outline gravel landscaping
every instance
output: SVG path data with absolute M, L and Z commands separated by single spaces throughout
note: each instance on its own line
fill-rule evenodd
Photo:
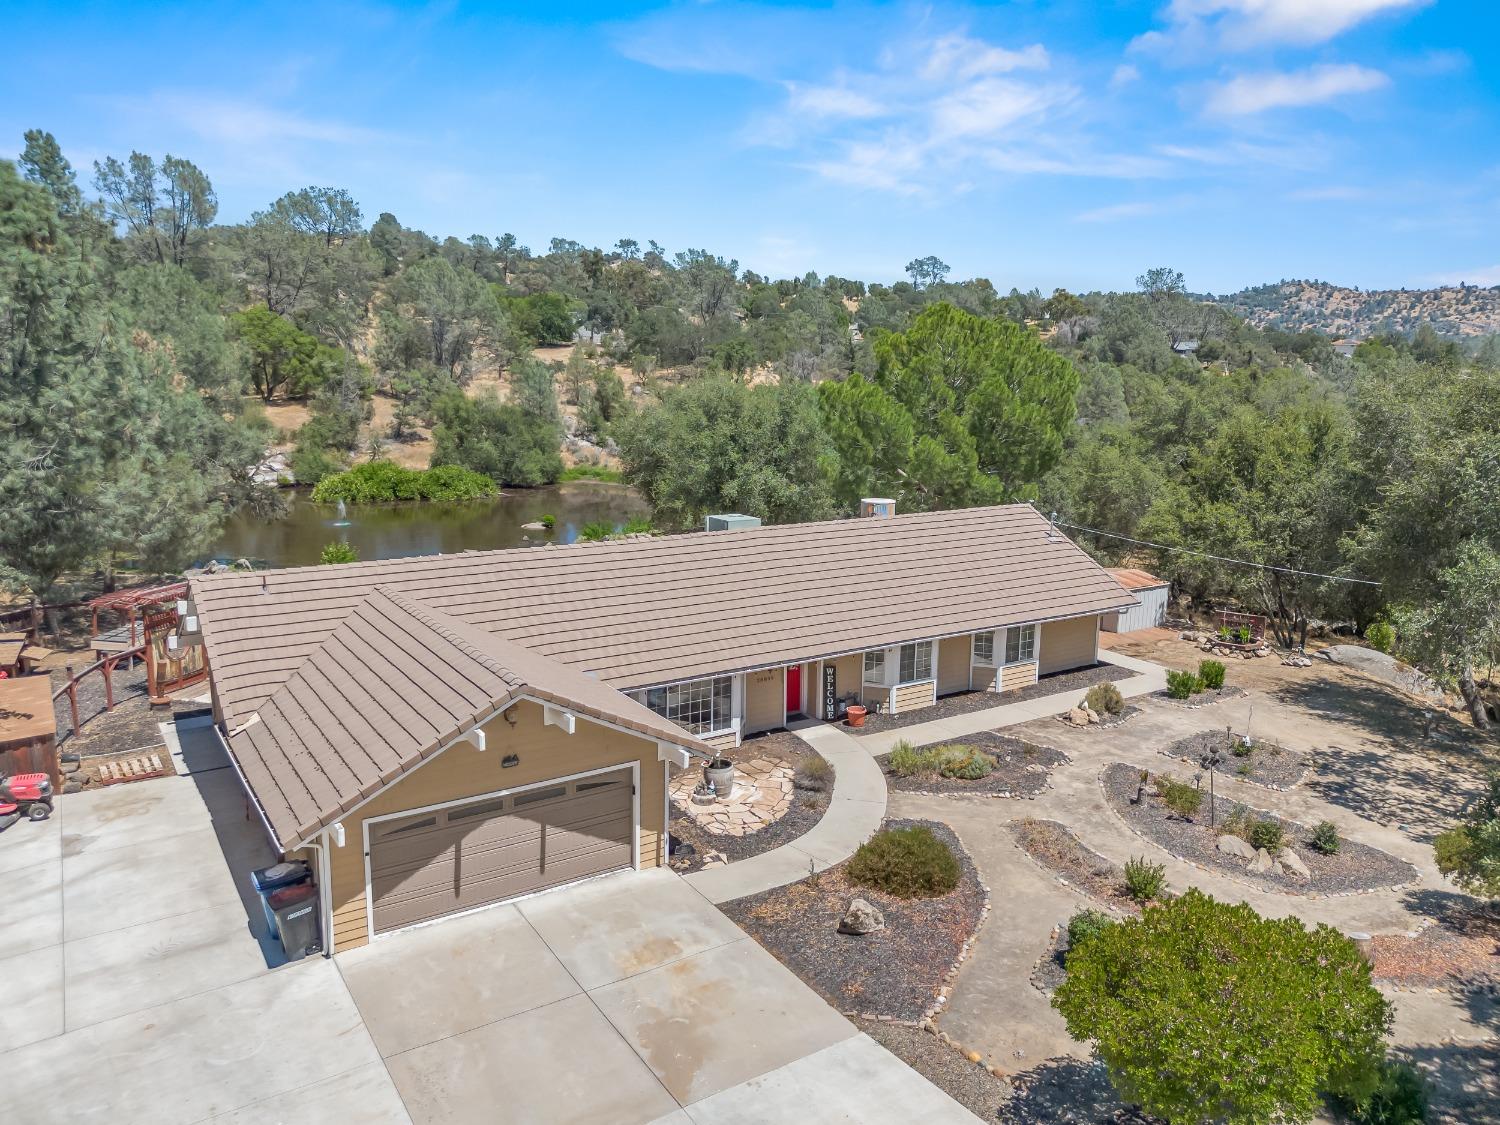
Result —
M 1192 694 L 1186 699 L 1174 699 L 1164 690 L 1152 693 L 1151 698 L 1175 707 L 1186 709 L 1195 709 L 1242 696 L 1246 694 L 1245 689 L 1230 685 L 1218 690 L 1207 690 Z
M 942 697 L 930 706 L 896 715 L 870 713 L 860 728 L 844 727 L 851 735 L 860 736 L 899 729 L 923 723 L 1064 692 L 1084 691 L 1093 684 L 1106 681 L 1121 682 L 1139 674 L 1135 671 L 1105 662 L 1087 667 L 1042 677 L 1035 683 L 1022 688 L 1005 692 L 965 691 Z
M 1071 946 L 1066 928 L 1059 926 L 1033 970 L 1030 978 L 1033 986 L 1050 998 L 1056 990 L 1066 980 L 1066 955 Z
M 1034 797 L 1046 788 L 1051 770 L 1070 760 L 1062 751 L 991 732 L 981 732 L 961 738 L 921 747 L 922 751 L 948 748 L 973 747 L 993 759 L 996 767 L 985 777 L 973 780 L 944 776 L 934 769 L 903 777 L 891 771 L 889 754 L 881 759 L 888 786 L 891 790 L 939 795 L 967 794 L 994 797 Z
M 1165 755 L 1198 765 L 1204 754 L 1216 748 L 1224 760 L 1217 768 L 1219 772 L 1256 785 L 1277 790 L 1289 790 L 1300 782 L 1306 773 L 1306 761 L 1301 755 L 1274 744 L 1253 740 L 1247 753 L 1240 735 L 1229 737 L 1215 730 L 1201 732 L 1173 743 L 1161 751 Z
M 1012 821 L 1009 827 L 1019 847 L 1040 866 L 1060 876 L 1071 886 L 1098 900 L 1109 909 L 1136 914 L 1140 906 L 1124 891 L 1124 872 L 1120 866 L 1083 845 L 1072 831 L 1059 822 L 1026 818 Z
M 1084 730 L 1104 730 L 1120 726 L 1133 717 L 1142 713 L 1144 709 L 1134 704 L 1127 704 L 1119 714 L 1101 714 L 1098 723 L 1086 723 L 1081 725 L 1074 723 L 1071 717 L 1071 710 L 1063 712 L 1056 716 L 1057 720 L 1075 729 Z
M 994 1121 L 1000 1117 L 1000 1111 L 1010 1096 L 1010 1086 L 1006 1080 L 992 1074 L 983 1064 L 970 1060 L 961 1050 L 929 1031 L 907 1025 L 880 1021 L 873 1021 L 860 1025 L 870 1036 L 912 1068 L 982 1120 Z
M 1278 820 L 1284 831 L 1286 846 L 1293 848 L 1310 872 L 1308 880 L 1287 873 L 1249 871 L 1246 858 L 1223 853 L 1217 848 L 1218 831 L 1209 827 L 1209 795 L 1204 791 L 1202 807 L 1191 822 L 1172 813 L 1154 790 L 1155 774 L 1139 804 L 1135 803 L 1141 770 L 1118 762 L 1106 768 L 1100 779 L 1107 799 L 1126 824 L 1148 840 L 1180 858 L 1248 880 L 1254 884 L 1283 893 L 1331 895 L 1362 892 L 1407 884 L 1419 875 L 1413 866 L 1373 847 L 1344 839 L 1335 855 L 1322 855 L 1307 844 L 1312 828 L 1220 797 L 1214 803 L 1219 825 L 1237 813 Z
M 1413 937 L 1399 934 L 1374 936 L 1371 943 L 1372 972 L 1376 979 L 1407 987 L 1444 988 L 1464 994 L 1477 989 L 1500 990 L 1500 908 L 1469 902 L 1443 911 L 1435 922 Z
M 1047 1060 L 1011 1078 L 1013 1095 L 1004 1108 L 1002 1121 L 1020 1125 L 1158 1125 L 1156 1119 L 1124 1104 L 1116 1093 L 1103 1064 L 1094 1060 L 1082 1060 L 1064 1056 Z
M 955 890 L 934 898 L 903 899 L 851 882 L 846 875 L 847 862 L 789 885 L 723 904 L 721 910 L 839 1011 L 916 1023 L 929 1014 L 984 916 L 988 897 L 973 864 L 950 828 L 932 822 L 891 820 L 882 827 L 889 829 L 923 824 L 954 851 L 962 870 Z M 884 914 L 885 928 L 859 937 L 838 932 L 840 921 L 853 898 L 863 898 Z
M 685 874 L 702 869 L 710 859 L 733 862 L 780 847 L 805 834 L 821 819 L 828 807 L 831 791 L 817 792 L 798 787 L 789 811 L 759 831 L 743 836 L 720 835 L 706 831 L 673 802 L 670 806 L 669 830 L 673 840 L 673 852 L 668 862 L 673 870 Z M 821 757 L 811 746 L 791 732 L 777 731 L 745 738 L 740 746 L 723 752 L 732 762 L 743 763 L 759 758 L 785 763 L 794 768 L 808 759 Z

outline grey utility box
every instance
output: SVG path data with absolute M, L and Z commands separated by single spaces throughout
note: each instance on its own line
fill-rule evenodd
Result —
M 761 519 L 757 516 L 730 513 L 732 514 L 715 514 L 706 516 L 705 523 L 705 531 L 711 531 L 741 530 L 761 527 Z

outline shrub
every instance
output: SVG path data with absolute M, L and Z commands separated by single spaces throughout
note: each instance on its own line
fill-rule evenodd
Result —
M 1382 653 L 1390 653 L 1395 644 L 1395 632 L 1393 626 L 1387 622 L 1377 621 L 1367 628 L 1365 638 L 1370 645 Z
M 1159 775 L 1156 780 L 1156 788 L 1165 803 L 1171 811 L 1186 820 L 1191 820 L 1201 808 L 1203 795 L 1200 789 L 1192 785 L 1164 776 Z
M 1137 902 L 1143 903 L 1159 898 L 1165 888 L 1165 867 L 1161 864 L 1152 864 L 1143 857 L 1131 857 L 1124 866 L 1124 878 L 1126 893 Z
M 1067 924 L 1069 954 L 1080 947 L 1085 941 L 1115 924 L 1113 919 L 1101 911 L 1086 909 L 1074 914 Z
M 1198 678 L 1194 673 L 1186 671 L 1169 670 L 1166 674 L 1168 696 L 1173 699 L 1188 699 L 1198 688 Z
M 1352 941 L 1325 925 L 1309 931 L 1297 917 L 1264 919 L 1247 905 L 1220 903 L 1194 889 L 1181 896 L 1114 925 L 1086 941 L 1068 961 L 1068 975 L 1053 999 L 1075 1040 L 1092 1040 L 1123 1100 L 1140 1105 L 1152 1117 L 1177 1122 L 1211 1119 L 1229 1123 L 1310 1120 L 1320 1111 L 1323 1095 L 1350 1091 L 1379 1068 L 1392 1009 L 1371 982 L 1371 971 Z
M 1248 842 L 1257 849 L 1263 849 L 1273 854 L 1280 850 L 1284 837 L 1284 829 L 1280 822 L 1272 818 L 1261 818 L 1250 825 Z
M 1223 688 L 1225 680 L 1226 668 L 1222 662 L 1206 658 L 1199 663 L 1198 676 L 1204 688 L 1211 690 L 1219 690 Z
M 1220 834 L 1237 836 L 1248 841 L 1252 819 L 1247 807 L 1238 803 L 1231 805 L 1228 812 L 1219 821 Z
M 1099 683 L 1090 688 L 1085 697 L 1086 705 L 1100 715 L 1118 715 L 1124 710 L 1124 700 L 1118 688 L 1112 683 Z
M 610 524 L 597 521 L 585 523 L 579 532 L 579 538 L 586 542 L 595 542 L 604 541 L 614 534 L 614 529 Z
M 793 783 L 796 788 L 814 792 L 825 792 L 832 788 L 835 776 L 835 770 L 832 764 L 820 756 L 814 756 L 806 759 L 798 766 L 794 773 Z
M 945 777 L 964 780 L 980 780 L 988 776 L 995 768 L 994 758 L 980 751 L 972 749 L 966 754 L 956 759 L 948 759 L 939 770 Z
M 650 534 L 653 530 L 652 522 L 646 517 L 633 517 L 625 523 L 622 530 L 623 534 Z
M 910 777 L 927 770 L 931 768 L 931 760 L 929 755 L 915 748 L 908 741 L 900 740 L 892 750 L 887 759 L 887 766 L 897 777 Z
M 960 881 L 961 867 L 951 848 L 923 825 L 882 831 L 860 846 L 849 862 L 847 870 L 850 880 L 859 885 L 870 886 L 901 898 L 936 897 L 952 891 Z
M 350 470 L 323 477 L 313 490 L 312 499 L 317 502 L 381 503 L 399 501 L 451 501 L 481 498 L 496 495 L 499 488 L 491 478 L 456 465 L 445 465 L 426 470 L 411 470 L 388 461 L 378 460 L 358 465 Z
M 1309 839 L 1309 845 L 1316 851 L 1324 855 L 1332 855 L 1337 854 L 1341 846 L 1341 840 L 1336 826 L 1330 821 L 1324 820 L 1316 826 Z
M 1380 1063 L 1372 1091 L 1362 1098 L 1343 1096 L 1334 1097 L 1334 1103 L 1357 1125 L 1419 1125 L 1427 1120 L 1428 1098 L 1426 1079 L 1416 1067 L 1404 1061 L 1386 1059 Z
M 1254 743 L 1238 737 L 1232 737 L 1229 741 L 1230 752 L 1234 757 L 1241 758 L 1250 757 L 1255 749 Z
M 556 521 L 556 517 L 551 514 L 543 514 L 539 521 L 546 529 L 551 530 L 555 527 Z
M 1489 774 L 1486 790 L 1467 815 L 1465 822 L 1437 836 L 1433 843 L 1438 869 L 1471 894 L 1500 898 L 1500 770 Z
M 359 558 L 358 550 L 346 542 L 336 541 L 325 544 L 320 553 L 320 564 L 342 564 L 356 562 Z
M 1252 633 L 1250 627 L 1241 625 L 1238 629 L 1236 635 L 1238 642 L 1243 645 L 1249 644 L 1252 638 Z

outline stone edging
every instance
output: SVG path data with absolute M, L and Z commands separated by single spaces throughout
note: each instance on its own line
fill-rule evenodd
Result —
M 1121 908 L 1083 889 L 1083 887 L 1044 865 L 1024 848 L 1011 832 L 1011 845 L 1030 863 L 1040 872 L 1061 886 L 1075 893 L 1090 903 L 1094 903 L 1111 913 L 1120 915 L 1122 918 L 1134 916 Z M 1111 860 L 1089 847 L 1074 834 L 1074 838 L 1084 850 L 1108 863 L 1113 864 Z M 1009 830 L 1014 822 L 1009 822 L 1005 827 Z
M 1255 781 L 1251 778 L 1228 774 L 1221 770 L 1215 772 L 1238 783 L 1247 784 L 1267 791 L 1287 793 L 1304 782 L 1309 772 L 1308 766 L 1304 764 L 1301 772 L 1296 780 L 1285 786 Z M 1165 748 L 1158 748 L 1157 752 L 1172 761 L 1196 765 L 1193 759 L 1171 753 Z
M 1186 700 L 1175 699 L 1168 695 L 1165 688 L 1149 693 L 1149 697 L 1171 706 L 1187 710 L 1199 709 L 1232 699 L 1243 697 L 1249 693 L 1238 685 L 1215 692 L 1201 692 L 1196 694 L 1203 695 L 1212 694 L 1212 698 L 1205 699 L 1200 702 L 1194 702 L 1191 696 Z
M 1145 708 L 1127 703 L 1125 710 L 1119 715 L 1101 719 L 1099 723 L 1089 723 L 1083 726 L 1078 726 L 1072 723 L 1069 717 L 1070 712 L 1064 712 L 1054 716 L 1055 720 L 1063 724 L 1072 730 L 1083 731 L 1103 730 L 1115 728 L 1123 725 L 1132 718 L 1145 712 Z
M 1127 829 L 1143 841 L 1174 859 L 1209 874 L 1220 876 L 1256 890 L 1309 900 L 1321 900 L 1362 896 L 1390 891 L 1400 891 L 1419 885 L 1422 877 L 1419 870 L 1416 878 L 1403 883 L 1355 891 L 1327 892 L 1284 890 L 1253 881 L 1222 868 L 1209 866 L 1174 852 L 1147 836 L 1124 818 L 1114 806 L 1104 785 L 1102 771 L 1096 777 L 1096 783 L 1111 814 Z M 1415 869 L 1415 865 L 1399 856 L 1390 857 Z

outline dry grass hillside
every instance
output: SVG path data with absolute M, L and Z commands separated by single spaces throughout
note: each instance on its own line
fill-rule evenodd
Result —
M 1474 338 L 1500 332 L 1500 287 L 1482 288 L 1469 286 L 1406 290 L 1363 290 L 1317 281 L 1292 280 L 1256 287 L 1217 298 L 1216 302 L 1260 328 L 1276 328 L 1289 331 L 1315 330 L 1334 338 L 1360 339 L 1389 330 L 1408 334 L 1426 322 L 1440 335 L 1451 338 Z

